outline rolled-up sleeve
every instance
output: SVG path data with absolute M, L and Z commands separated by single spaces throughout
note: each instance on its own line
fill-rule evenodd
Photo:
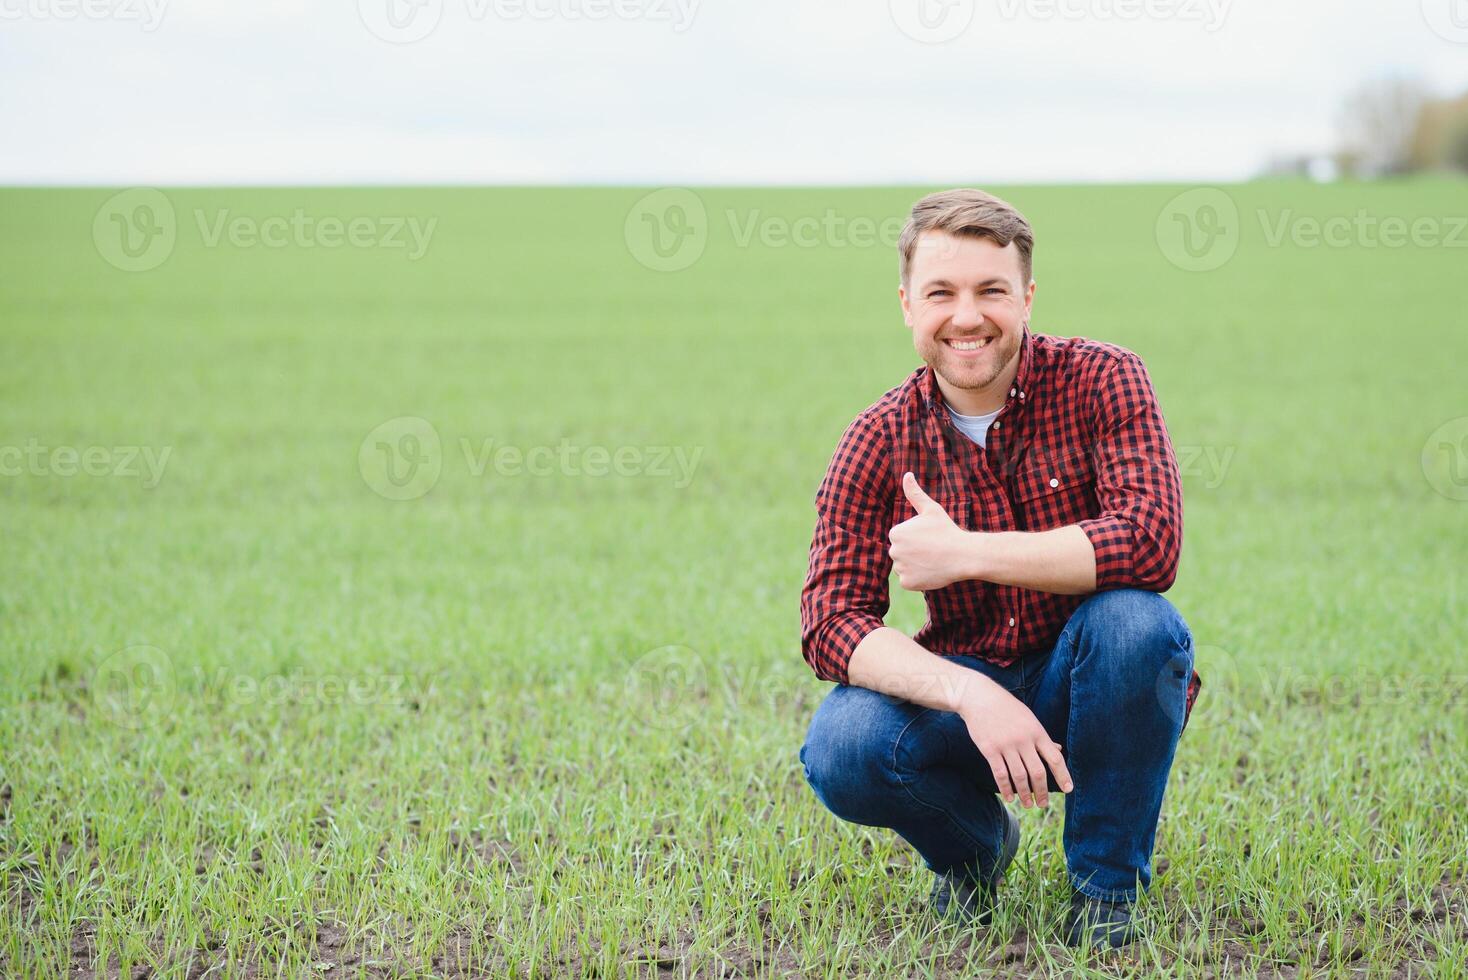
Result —
M 859 643 L 882 624 L 889 605 L 888 580 L 892 564 L 887 548 L 894 488 L 886 435 L 880 420 L 865 413 L 854 420 L 844 432 L 816 494 L 817 521 L 809 554 L 808 570 L 800 601 L 802 649 L 805 660 L 820 679 L 847 684 L 849 659 Z
M 1097 591 L 1130 587 L 1162 592 L 1170 588 L 1176 578 L 1183 528 L 1181 482 L 1175 456 L 1153 387 L 1142 360 L 1129 352 L 1116 359 L 1099 381 L 1093 405 L 1095 432 L 1094 454 L 1099 517 L 1078 522 L 1091 541 L 1095 554 Z

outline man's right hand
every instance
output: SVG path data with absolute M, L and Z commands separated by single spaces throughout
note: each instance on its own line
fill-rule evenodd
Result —
M 964 720 L 968 734 L 990 766 L 996 786 L 1007 803 L 1018 795 L 1024 807 L 1048 805 L 1047 764 L 1062 792 L 1070 793 L 1073 785 L 1060 750 L 1028 707 L 986 674 L 931 653 L 898 630 L 884 626 L 873 630 L 857 645 L 849 661 L 848 683 L 939 710 L 957 713 Z
M 1070 793 L 1074 787 L 1061 752 L 1061 744 L 1052 741 L 1043 726 L 1025 704 L 997 685 L 986 685 L 968 692 L 958 706 L 958 713 L 964 720 L 971 738 L 991 768 L 996 785 L 1007 804 L 1017 795 L 1024 807 L 1048 805 L 1047 764 L 1062 792 Z

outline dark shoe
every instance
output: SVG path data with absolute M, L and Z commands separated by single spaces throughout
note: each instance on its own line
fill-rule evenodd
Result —
M 1016 854 L 1020 838 L 1020 828 L 1017 820 L 1006 806 L 1003 810 L 1006 820 L 1005 835 L 996 864 L 987 879 L 976 880 L 959 871 L 936 874 L 930 897 L 930 905 L 940 918 L 954 918 L 962 922 L 975 922 L 982 925 L 990 925 L 997 886 Z
M 1066 927 L 1066 944 L 1072 947 L 1088 945 L 1098 948 L 1117 949 L 1139 938 L 1132 920 L 1132 906 L 1128 901 L 1113 902 L 1090 898 L 1077 891 L 1072 896 Z

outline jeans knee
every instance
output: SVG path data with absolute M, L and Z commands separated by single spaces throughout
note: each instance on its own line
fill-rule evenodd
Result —
M 837 816 L 853 822 L 871 822 L 881 797 L 890 785 L 893 750 L 890 725 L 873 722 L 873 713 L 892 709 L 878 693 L 851 687 L 837 689 L 817 711 L 799 753 L 806 780 L 822 803 Z
M 1163 669 L 1191 669 L 1193 653 L 1191 632 L 1175 607 L 1162 594 L 1136 589 L 1119 589 L 1096 593 L 1078 607 L 1076 615 L 1082 617 L 1082 629 L 1089 640 L 1107 650 L 1106 661 L 1120 669 L 1146 675 L 1145 679 L 1153 679 Z

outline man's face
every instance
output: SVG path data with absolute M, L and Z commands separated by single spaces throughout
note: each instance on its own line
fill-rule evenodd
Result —
M 939 231 L 926 231 L 919 236 L 909 268 L 909 283 L 898 289 L 905 320 L 912 331 L 915 349 L 940 379 L 950 387 L 984 394 L 987 388 L 1007 385 L 1013 374 L 1034 294 L 1034 283 L 1024 281 L 1018 249 L 1012 242 L 1003 248 L 986 238 L 955 236 Z

